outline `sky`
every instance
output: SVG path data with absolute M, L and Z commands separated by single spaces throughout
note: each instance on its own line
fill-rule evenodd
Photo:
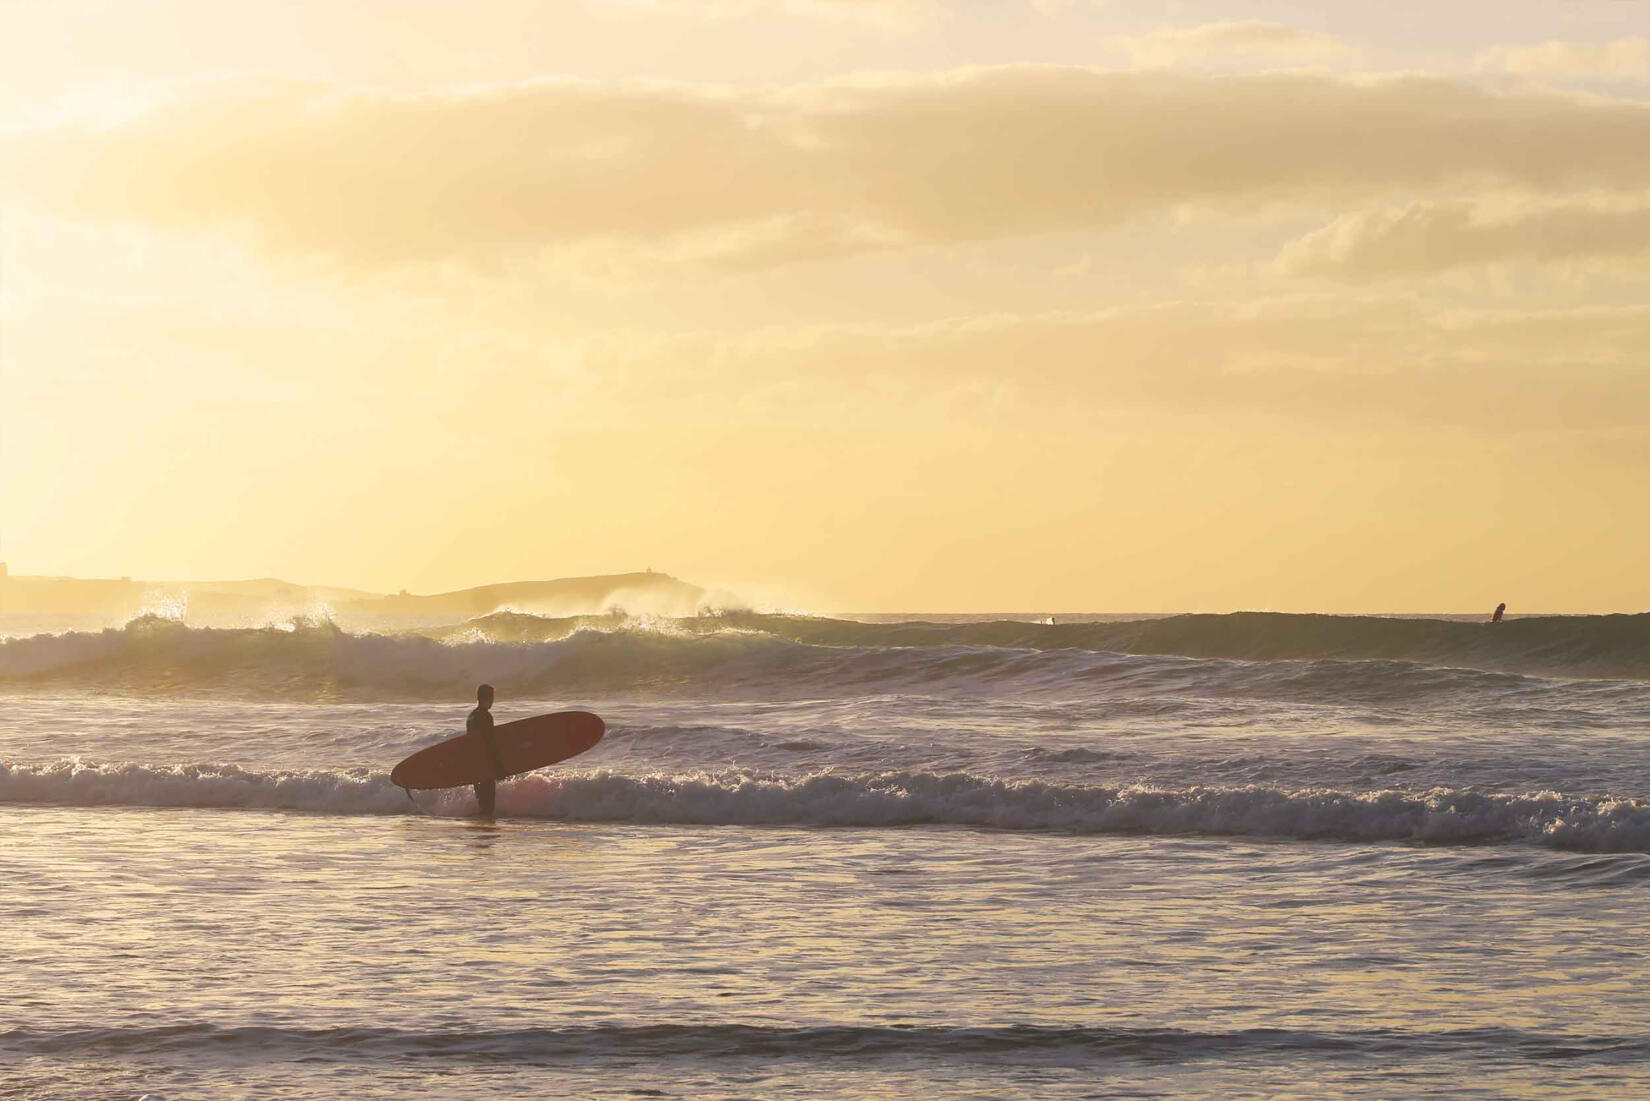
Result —
M 1339 3 L 887 0 L 325 0 L 0 0 L 0 556 L 15 574 L 289 580 L 393 592 L 654 568 L 776 608 L 816 611 L 1488 611 L 1640 612 L 1650 600 L 1650 0 Z

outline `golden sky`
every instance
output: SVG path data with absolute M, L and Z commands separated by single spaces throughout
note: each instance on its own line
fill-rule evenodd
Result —
M 1314 611 L 1644 610 L 1650 596 L 1650 5 L 1610 0 L 1352 4 L 1042 0 L 480 0 L 5 1 L 0 13 L 0 555 L 15 573 L 223 578 L 265 575 L 380 590 L 438 591 L 502 579 L 653 569 L 812 610 L 1276 610 Z

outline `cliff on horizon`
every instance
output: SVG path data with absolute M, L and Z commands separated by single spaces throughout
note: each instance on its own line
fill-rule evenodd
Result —
M 468 618 L 506 609 L 556 615 L 596 614 L 615 608 L 669 615 L 692 615 L 705 591 L 664 573 L 640 572 L 494 584 L 429 595 L 403 593 L 388 595 L 336 587 L 298 585 L 273 578 L 207 582 L 0 575 L 0 615 L 95 617 L 114 624 L 150 611 L 173 615 L 195 625 L 243 625 L 291 615 L 335 614 L 341 617 L 399 617 L 409 619 Z
M 669 615 L 693 615 L 705 590 L 665 574 L 649 570 L 645 572 L 494 584 L 430 595 L 400 594 L 337 603 L 334 608 L 343 615 L 386 615 L 420 617 L 477 617 L 504 610 L 559 616 L 600 613 L 613 609 Z

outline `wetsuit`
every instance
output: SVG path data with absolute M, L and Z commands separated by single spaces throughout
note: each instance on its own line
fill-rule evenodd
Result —
M 495 779 L 486 780 L 475 784 L 474 788 L 481 816 L 491 816 L 494 812 L 496 792 L 496 779 L 502 776 L 504 770 L 492 735 L 494 720 L 489 710 L 479 705 L 469 715 L 466 722 L 466 733 L 480 735 L 484 741 L 493 762 Z

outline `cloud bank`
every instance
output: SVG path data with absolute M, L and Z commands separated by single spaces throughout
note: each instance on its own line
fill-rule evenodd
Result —
M 1287 204 L 1327 210 L 1443 189 L 1509 188 L 1537 194 L 1650 187 L 1650 104 L 1534 92 L 1501 92 L 1425 76 L 1356 81 L 1311 75 L 1219 77 L 1019 65 L 912 78 L 866 78 L 783 88 L 737 89 L 635 82 L 548 81 L 428 95 L 375 94 L 311 83 L 230 80 L 193 85 L 155 109 L 115 125 L 59 125 L 0 138 L 10 193 L 67 219 L 142 223 L 180 230 L 235 227 L 277 251 L 372 266 L 457 259 L 476 262 L 561 248 L 645 244 L 750 267 L 847 252 L 965 242 L 1109 225 L 1189 205 L 1245 214 Z

